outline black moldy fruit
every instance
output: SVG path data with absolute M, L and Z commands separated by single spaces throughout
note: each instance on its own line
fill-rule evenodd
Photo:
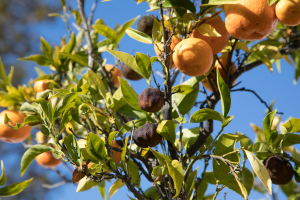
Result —
M 288 161 L 283 157 L 278 155 L 274 155 L 267 158 L 263 161 L 263 163 L 266 167 L 268 171 L 270 177 L 273 184 L 280 185 L 284 185 L 290 182 L 294 175 L 294 171 L 292 166 L 289 161 Z
M 156 130 L 158 125 L 156 124 L 151 123 L 147 123 L 138 129 L 134 131 L 133 136 L 133 140 L 136 145 L 143 148 L 149 147 L 147 146 L 153 147 L 160 143 L 162 140 L 162 136 L 158 134 Z
M 150 36 L 151 38 L 152 36 L 152 31 L 154 20 L 155 17 L 151 15 L 147 15 L 145 16 L 144 16 L 138 21 L 137 26 L 137 30 L 142 32 Z
M 155 88 L 147 88 L 139 95 L 138 99 L 139 107 L 143 110 L 147 112 L 155 112 L 159 111 L 162 107 L 164 103 L 164 96 L 162 92 L 159 89 Z
M 133 70 L 126 65 L 127 64 L 122 63 L 121 68 L 121 72 L 126 79 L 133 80 L 139 80 L 143 78 L 143 77 Z

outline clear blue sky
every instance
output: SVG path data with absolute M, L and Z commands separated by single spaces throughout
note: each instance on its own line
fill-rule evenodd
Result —
M 300 84 L 293 85 L 295 68 L 282 60 L 281 63 L 281 73 L 277 72 L 276 65 L 272 74 L 264 64 L 242 75 L 238 80 L 243 82 L 236 88 L 244 87 L 255 91 L 269 104 L 276 99 L 275 107 L 280 112 L 285 112 L 282 116 L 283 121 L 287 120 L 290 116 L 300 118 L 300 108 L 299 104 L 300 92 Z M 266 108 L 252 93 L 244 92 L 233 92 L 231 95 L 231 109 L 229 114 L 235 117 L 228 127 L 226 127 L 224 133 L 234 133 L 238 131 L 246 135 L 254 140 L 254 133 L 249 124 L 253 123 L 261 127 L 266 113 Z M 139 15 L 153 14 L 157 16 L 157 12 L 147 13 L 148 7 L 148 3 L 142 3 L 138 5 L 132 0 L 114 0 L 107 2 L 99 2 L 94 19 L 102 18 L 107 25 L 113 27 L 118 23 L 122 24 L 130 19 L 134 18 Z M 86 198 L 91 199 L 102 199 L 96 187 L 86 192 L 76 193 L 76 187 L 72 184 L 67 184 L 53 190 L 47 198 L 55 200 L 81 200 Z M 64 23 L 58 18 L 52 27 L 45 25 L 40 25 L 34 33 L 42 36 L 52 45 L 59 45 L 60 41 L 59 37 L 68 36 Z M 151 56 L 155 56 L 153 45 L 145 44 L 140 43 L 125 35 L 120 44 L 120 50 L 128 53 L 135 52 L 149 53 Z M 134 197 L 124 185 L 113 197 L 112 200 L 124 199 L 128 199 L 127 195 Z M 224 192 L 227 192 L 227 199 L 244 199 L 229 189 L 225 189 L 219 193 L 218 199 L 223 199 Z M 141 80 L 137 82 L 130 82 L 139 95 L 148 85 L 145 80 Z M 264 196 L 252 190 L 248 199 L 262 199 Z M 107 58 L 107 63 L 114 63 L 114 59 L 109 53 L 104 53 L 103 57 Z M 143 178 L 141 186 L 144 190 L 152 185 Z M 220 124 L 215 122 L 213 137 L 220 129 Z M 88 13 L 93 1 L 86 1 L 86 13 Z M 28 70 L 32 70 L 31 77 L 37 76 L 33 70 L 36 65 L 32 63 Z M 64 166 L 60 166 L 58 169 L 66 173 L 70 178 L 70 173 Z M 216 186 L 210 185 L 208 192 L 209 194 L 214 193 Z M 215 109 L 221 113 L 221 106 L 219 102 Z M 71 4 L 74 9 L 76 5 L 75 1 L 69 1 L 66 2 Z M 205 99 L 204 95 L 199 94 L 198 101 Z M 201 173 L 203 168 L 202 163 L 199 162 L 199 172 Z M 286 199 L 285 195 L 280 193 L 279 199 Z M 45 173 L 50 171 L 40 168 L 36 170 L 43 170 Z M 198 108 L 194 108 L 191 112 L 192 115 Z M 107 187 L 107 195 L 110 184 L 108 182 Z M 159 70 L 159 66 L 155 64 L 155 68 Z M 195 127 L 192 123 L 188 128 Z M 131 27 L 136 29 L 136 23 Z M 210 165 L 208 170 L 212 170 L 212 165 Z M 246 166 L 250 169 L 249 161 Z M 158 78 L 159 81 L 162 85 L 162 80 Z M 57 4 L 60 1 L 56 0 Z M 102 39 L 100 35 L 99 40 Z

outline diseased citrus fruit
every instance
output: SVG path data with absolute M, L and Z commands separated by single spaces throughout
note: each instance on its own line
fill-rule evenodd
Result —
M 39 80 L 41 81 L 36 81 L 34 84 L 34 91 L 37 93 L 42 92 L 48 89 L 48 86 L 49 84 L 47 80 Z
M 141 75 L 136 72 L 126 65 L 127 64 L 122 63 L 121 68 L 121 72 L 123 76 L 127 79 L 132 80 L 139 80 L 143 78 Z
M 227 46 L 230 35 L 227 31 L 225 27 L 225 24 L 220 17 L 215 17 L 207 22 L 207 24 L 211 25 L 221 36 L 222 37 L 209 36 L 205 36 L 201 34 L 197 28 L 194 29 L 190 35 L 191 38 L 199 38 L 203 40 L 208 44 L 209 44 L 212 50 L 214 55 L 220 52 Z M 206 17 L 201 20 L 207 19 L 207 17 Z
M 157 43 L 157 45 L 154 44 L 154 49 L 156 54 L 158 58 L 162 60 L 163 59 L 164 47 L 163 42 L 159 42 L 161 43 Z M 172 36 L 170 47 L 170 52 L 167 53 L 173 52 L 176 46 L 182 39 L 178 36 L 179 37 L 175 36 Z M 170 67 L 172 60 L 172 55 L 170 55 L 169 58 L 169 66 L 167 67 Z M 173 62 L 172 69 L 176 68 L 176 67 Z
M 247 40 L 251 41 L 264 39 L 265 37 L 269 35 L 273 32 L 277 25 L 278 20 L 275 14 L 275 3 L 271 6 L 268 5 L 268 1 L 260 0 L 239 0 L 240 3 L 236 4 L 230 4 L 224 5 L 225 11 L 225 25 L 228 32 L 234 37 L 241 40 Z
M 279 21 L 283 24 L 289 26 L 296 26 L 300 24 L 300 0 L 281 0 L 277 3 L 276 7 L 275 12 L 276 10 L 276 15 Z
M 158 134 L 156 130 L 158 125 L 157 124 L 149 123 L 148 123 L 135 130 L 132 138 L 133 138 L 134 143 L 138 146 L 144 148 L 149 147 L 147 146 L 153 147 L 160 143 L 162 139 L 162 135 Z
M 147 88 L 139 95 L 138 99 L 139 107 L 143 110 L 147 112 L 157 112 L 161 109 L 164 104 L 164 96 L 163 94 L 159 89 L 155 88 Z
M 137 26 L 137 30 L 142 32 L 150 36 L 151 38 L 152 36 L 152 31 L 154 20 L 155 17 L 152 15 L 148 15 L 141 17 L 142 18 L 138 21 Z
M 281 156 L 278 155 L 274 155 L 267 158 L 263 161 L 263 163 L 267 169 L 270 177 L 273 184 L 280 185 L 284 185 L 290 182 L 292 179 L 294 175 L 294 171 L 292 166 L 289 161 L 288 161 L 284 158 Z
M 43 167 L 48 168 L 55 167 L 61 164 L 61 160 L 56 159 L 53 155 L 51 151 L 49 151 L 38 155 L 35 159 L 38 164 Z
M 0 140 L 1 140 L 8 143 L 16 143 L 24 141 L 30 134 L 32 127 L 30 126 L 23 126 L 22 128 L 18 129 L 13 129 L 8 126 L 4 123 L 5 115 L 6 113 L 8 117 L 13 123 L 9 123 L 9 125 L 15 126 L 17 122 L 18 123 L 23 123 L 26 116 L 25 114 L 18 111 L 12 110 L 5 110 L 0 113 Z
M 209 71 L 213 61 L 213 53 L 210 46 L 203 40 L 198 38 L 190 38 L 183 40 L 175 47 L 173 55 L 173 61 L 176 67 L 183 73 L 190 76 L 199 76 L 204 74 Z
M 227 79 L 225 71 L 223 70 L 223 66 L 227 71 L 228 60 L 228 56 L 227 54 L 223 54 L 219 59 L 221 63 L 221 65 L 217 60 L 214 69 L 208 76 L 211 80 L 214 86 L 216 92 L 218 90 L 217 84 L 216 69 L 219 69 L 221 77 L 222 77 L 225 82 L 226 82 Z M 210 83 L 209 82 L 207 78 L 202 81 L 203 88 L 204 86 L 208 91 L 213 92 L 213 90 Z M 234 62 L 230 62 L 232 63 L 231 70 L 231 74 L 233 74 L 237 69 L 237 68 Z M 232 84 L 233 86 L 236 82 L 236 80 L 235 79 L 234 82 Z
M 118 87 L 120 86 L 120 84 L 118 78 L 119 77 L 123 77 L 122 74 L 116 66 L 111 72 L 112 76 L 112 80 L 114 84 Z M 115 66 L 111 64 L 110 64 L 106 64 L 105 67 L 106 71 L 108 72 Z

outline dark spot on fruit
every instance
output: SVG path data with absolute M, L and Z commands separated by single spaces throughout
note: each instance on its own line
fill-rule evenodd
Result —
M 142 79 L 142 76 L 140 75 L 136 72 L 127 66 L 126 64 L 122 63 L 121 68 L 121 72 L 126 79 L 133 80 L 138 80 Z
M 278 155 L 274 155 L 267 158 L 263 161 L 263 163 L 266 167 L 273 184 L 280 185 L 284 185 L 290 182 L 294 175 L 294 171 L 292 166 L 289 161 L 288 161 L 283 157 Z
M 139 95 L 138 99 L 139 107 L 143 110 L 147 112 L 155 112 L 159 111 L 162 107 L 164 103 L 164 96 L 162 92 L 159 89 L 155 88 L 147 88 Z
M 147 146 L 153 147 L 160 143 L 162 139 L 162 136 L 158 134 L 156 130 L 158 125 L 156 124 L 151 123 L 147 123 L 140 128 L 134 131 L 133 136 L 133 140 L 136 145 L 143 148 L 149 147 Z
M 142 32 L 150 36 L 151 38 L 152 36 L 152 31 L 154 19 L 155 17 L 151 15 L 147 15 L 145 16 L 144 16 L 138 21 L 137 26 L 137 30 Z

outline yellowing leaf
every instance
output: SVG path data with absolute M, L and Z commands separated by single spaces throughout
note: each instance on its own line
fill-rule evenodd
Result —
M 248 48 L 247 44 L 241 41 L 238 41 L 235 46 L 235 49 L 240 49 L 246 52 L 250 52 L 249 48 Z
M 175 196 L 173 197 L 177 197 L 179 195 L 183 182 L 184 177 L 183 170 L 182 166 L 181 165 L 178 160 L 174 160 L 171 162 L 167 162 L 167 167 L 168 165 L 169 172 L 175 184 L 176 192 Z
M 205 36 L 216 37 L 221 37 L 221 36 L 211 25 L 207 24 L 202 24 L 201 26 L 197 28 L 201 34 Z
M 253 169 L 253 170 L 255 173 L 259 178 L 269 193 L 272 194 L 272 183 L 268 172 L 266 168 L 262 162 L 251 152 L 246 150 L 244 150 Z
M 121 179 L 120 179 L 116 180 L 116 181 L 111 187 L 109 190 L 109 194 L 108 199 L 109 199 L 114 195 L 117 190 L 125 185 L 125 183 L 123 183 Z

